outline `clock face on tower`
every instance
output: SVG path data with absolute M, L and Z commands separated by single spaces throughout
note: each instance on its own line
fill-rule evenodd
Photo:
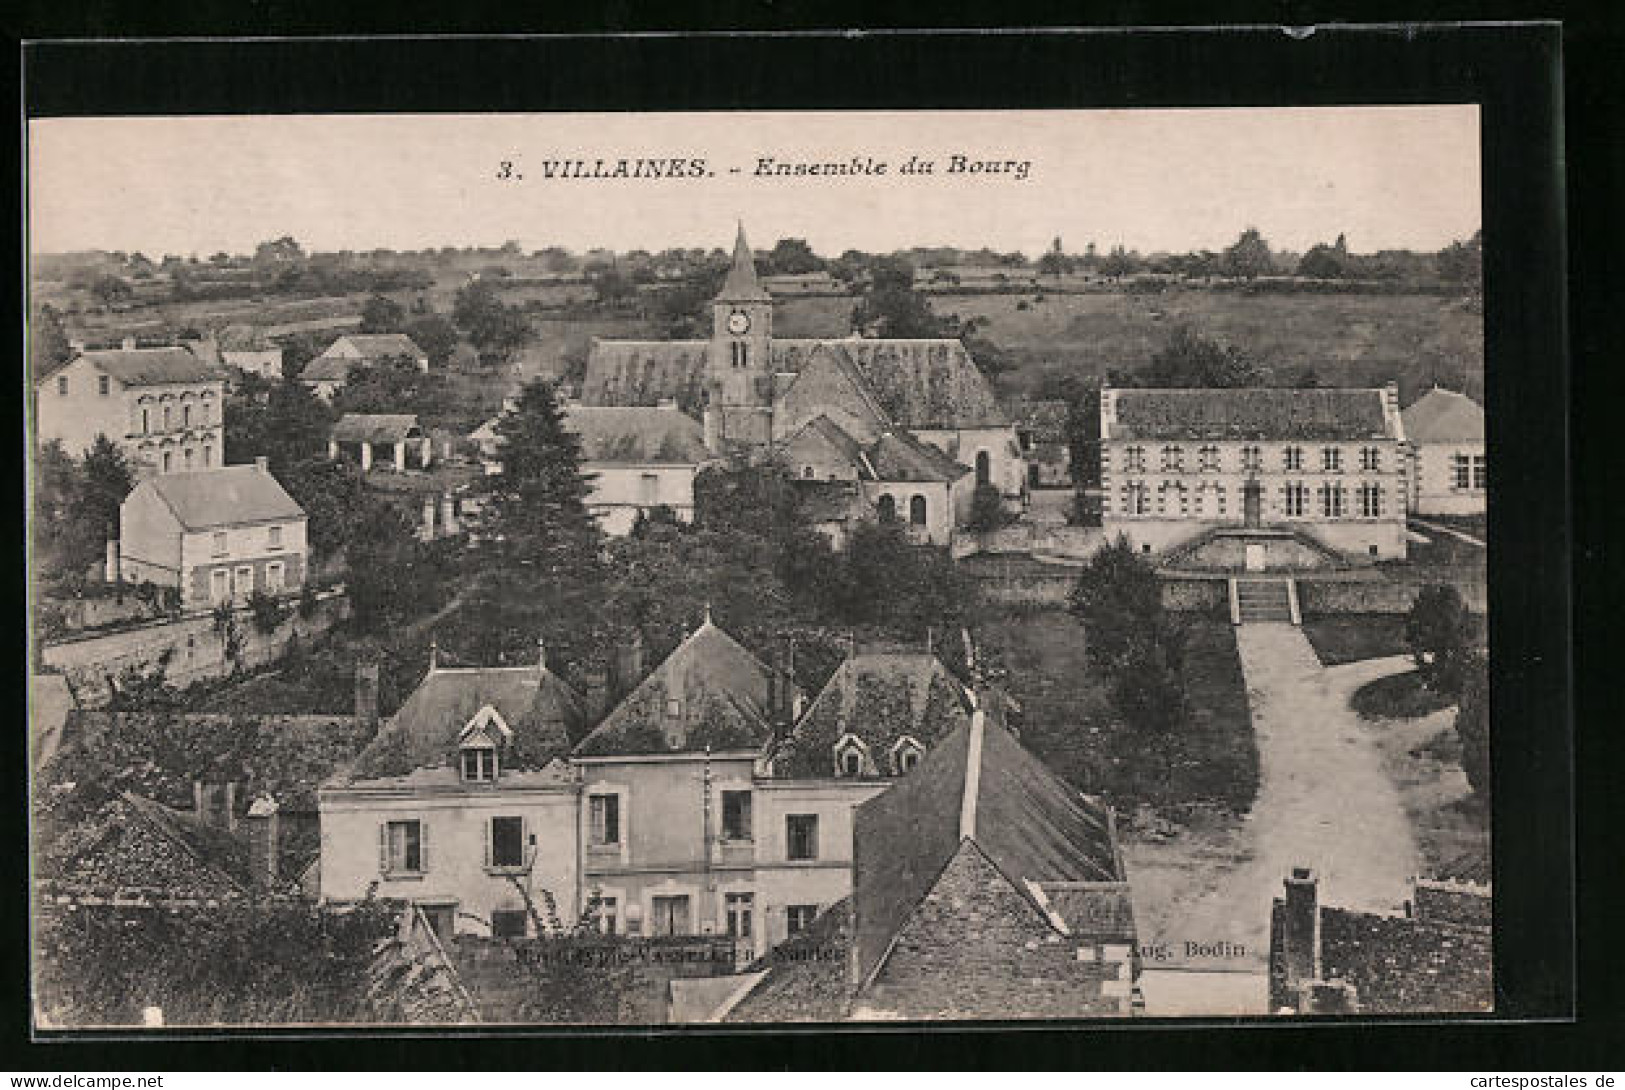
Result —
M 751 324 L 749 316 L 744 311 L 733 311 L 727 319 L 727 327 L 730 332 L 736 335 L 742 335 L 748 331 Z

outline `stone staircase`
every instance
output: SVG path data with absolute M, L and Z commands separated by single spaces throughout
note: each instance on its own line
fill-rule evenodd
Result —
M 1293 589 L 1288 579 L 1255 579 L 1237 578 L 1231 580 L 1232 620 L 1237 624 L 1260 623 L 1297 623 L 1293 606 Z

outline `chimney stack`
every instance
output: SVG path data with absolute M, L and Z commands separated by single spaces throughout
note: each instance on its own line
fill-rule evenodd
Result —
M 280 837 L 279 805 L 269 794 L 262 794 L 251 804 L 246 817 L 247 842 L 250 870 L 256 885 L 264 890 L 276 886 L 278 878 L 278 860 Z
M 429 651 L 429 670 L 432 671 L 436 669 L 438 664 L 438 646 L 437 641 L 432 639 Z
M 262 473 L 269 473 L 268 460 L 267 456 L 261 455 L 255 457 L 254 462 L 257 470 Z
M 212 827 L 234 829 L 236 824 L 235 807 L 237 784 L 233 782 L 193 780 L 194 815 L 202 822 Z
M 1314 979 L 1318 974 L 1318 881 L 1313 871 L 1306 867 L 1295 867 L 1285 882 L 1282 949 L 1285 964 L 1286 982 L 1289 992 L 1295 992 L 1299 986 Z
M 355 669 L 354 713 L 357 720 L 369 727 L 376 726 L 378 719 L 379 687 L 380 667 L 377 661 L 357 662 Z
M 537 640 L 538 658 L 538 668 L 539 672 L 544 673 L 548 671 L 548 659 L 545 638 L 539 636 Z

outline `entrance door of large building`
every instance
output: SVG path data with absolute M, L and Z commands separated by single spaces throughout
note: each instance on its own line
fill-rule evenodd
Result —
M 1255 479 L 1248 479 L 1243 486 L 1243 499 L 1244 525 L 1249 528 L 1257 528 L 1261 523 L 1261 509 L 1262 485 Z

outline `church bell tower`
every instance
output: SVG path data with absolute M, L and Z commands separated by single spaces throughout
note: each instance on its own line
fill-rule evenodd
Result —
M 768 408 L 772 400 L 771 378 L 772 300 L 757 278 L 753 256 L 740 223 L 730 272 L 713 304 L 713 326 L 709 360 L 711 403 L 715 408 Z

